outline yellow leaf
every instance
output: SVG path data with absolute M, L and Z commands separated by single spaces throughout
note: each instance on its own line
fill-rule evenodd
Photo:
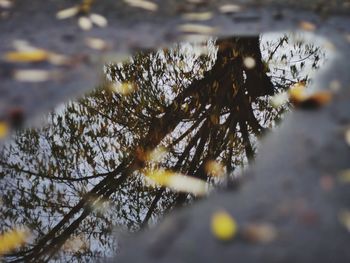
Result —
M 149 170 L 145 171 L 145 174 L 150 183 L 155 183 L 161 186 L 167 187 L 175 191 L 180 192 L 191 193 L 195 195 L 200 196 L 204 195 L 208 193 L 209 187 L 206 182 L 199 179 L 188 176 L 181 174 L 172 172 L 172 171 L 161 169 L 154 170 Z
M 11 251 L 19 247 L 25 243 L 28 238 L 29 234 L 28 230 L 22 229 L 15 229 L 7 232 L 1 235 L 0 236 L 0 255 L 2 255 Z
M 4 57 L 5 60 L 9 62 L 40 62 L 48 60 L 50 54 L 46 51 L 41 49 L 33 49 L 35 50 L 19 51 L 7 52 Z
M 220 240 L 228 241 L 229 240 L 233 239 L 237 233 L 238 227 L 236 221 L 225 211 L 218 211 L 212 215 L 211 224 L 211 229 L 214 236 Z
M 205 25 L 197 24 L 193 24 L 189 23 L 187 24 L 183 24 L 177 27 L 181 32 L 188 33 L 194 33 L 206 35 L 210 35 L 215 33 L 217 32 L 217 28 Z
M 0 121 L 0 139 L 1 139 L 7 136 L 9 132 L 9 127 L 7 123 L 2 121 Z

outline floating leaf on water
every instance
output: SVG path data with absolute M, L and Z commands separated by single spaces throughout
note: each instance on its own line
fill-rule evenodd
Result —
M 80 10 L 78 6 L 75 6 L 61 10 L 58 13 L 57 11 L 56 18 L 59 19 L 66 19 L 77 15 L 78 14 Z
M 91 48 L 93 49 L 100 50 L 105 50 L 107 48 L 107 44 L 103 39 L 97 38 L 86 38 L 85 41 L 86 45 Z
M 202 196 L 208 193 L 209 186 L 206 182 L 196 178 L 173 172 L 168 170 L 160 169 L 154 170 L 146 170 L 145 174 L 150 183 L 155 183 L 161 186 L 167 187 L 175 191 L 180 192 L 190 193 L 198 196 Z
M 258 223 L 254 224 L 250 224 L 244 227 L 242 231 L 242 234 L 245 239 L 250 242 L 257 243 L 265 243 L 263 244 L 269 243 L 275 240 L 276 239 L 278 234 L 276 229 L 273 225 L 266 223 L 262 223 L 256 224 Z
M 205 25 L 188 23 L 189 24 L 183 24 L 179 26 L 178 27 L 179 31 L 186 33 L 196 33 L 205 35 L 209 35 L 213 34 L 217 32 L 217 28 L 210 26 Z
M 16 70 L 14 73 L 14 79 L 18 81 L 25 82 L 41 82 L 48 81 L 52 76 L 52 72 L 47 70 Z
M 113 92 L 115 92 L 122 95 L 128 95 L 135 91 L 137 87 L 135 86 L 137 85 L 131 82 L 121 82 L 123 83 L 117 82 L 119 83 L 113 83 L 111 86 L 112 93 Z
M 18 51 L 8 52 L 4 54 L 4 59 L 9 62 L 16 62 L 14 63 L 21 62 L 40 62 L 48 60 L 50 54 L 46 51 L 41 49 L 32 49 L 34 50 Z
M 249 57 L 245 57 L 243 61 L 244 66 L 248 69 L 252 69 L 256 66 L 256 62 L 254 58 L 252 57 L 247 56 Z
M 238 230 L 238 226 L 235 220 L 230 214 L 225 211 L 220 211 L 216 212 L 212 215 L 211 222 L 211 230 L 213 234 L 217 239 L 225 241 L 232 240 L 236 235 Z
M 343 210 L 338 213 L 338 219 L 341 224 L 350 232 L 350 211 L 348 210 Z
M 105 27 L 109 24 L 108 23 L 107 19 L 103 16 L 102 15 L 93 13 L 94 14 L 89 15 L 91 22 L 100 27 Z
M 92 22 L 88 17 L 84 16 L 83 16 L 79 18 L 78 23 L 79 26 L 82 30 L 87 31 L 91 29 L 92 27 Z
M 219 177 L 224 175 L 225 173 L 225 167 L 220 163 L 214 160 L 209 160 L 211 161 L 207 161 L 205 165 L 205 172 L 210 175 L 215 177 Z
M 213 16 L 213 13 L 211 12 L 202 12 L 198 13 L 187 13 L 183 15 L 183 17 L 185 20 L 202 21 L 210 20 Z
M 124 0 L 124 2 L 133 7 L 135 7 L 143 9 L 150 11 L 154 11 L 158 10 L 158 5 L 155 3 L 150 1 L 144 0 Z
M 242 11 L 242 7 L 240 5 L 230 4 L 227 4 L 223 5 L 219 7 L 219 11 L 222 13 L 236 13 Z
M 0 121 L 0 139 L 2 139 L 6 137 L 9 133 L 9 126 L 6 122 L 2 121 Z
M 338 175 L 338 180 L 342 183 L 350 183 L 350 169 L 348 169 L 341 171 Z
M 306 21 L 301 21 L 299 24 L 299 28 L 303 29 L 301 30 L 310 31 L 315 31 L 316 27 L 316 25 L 310 22 Z
M 28 239 L 30 234 L 28 230 L 26 229 L 22 229 L 18 228 L 18 229 L 11 230 L 0 235 L 0 255 L 10 252 L 17 248 L 18 248 L 24 244 L 27 240 Z

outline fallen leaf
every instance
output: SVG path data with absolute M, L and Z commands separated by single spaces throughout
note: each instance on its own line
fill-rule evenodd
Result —
M 315 31 L 316 27 L 316 25 L 310 22 L 306 21 L 301 21 L 299 24 L 299 28 L 300 28 L 306 31 Z
M 91 21 L 91 22 L 100 27 L 106 27 L 108 25 L 108 21 L 107 20 L 104 16 L 97 14 L 94 13 L 89 16 Z
M 242 233 L 242 235 L 247 241 L 255 243 L 265 243 L 263 244 L 269 243 L 275 240 L 277 236 L 277 231 L 273 225 L 266 223 L 255 223 L 253 224 L 249 224 L 243 228 Z
M 16 70 L 14 73 L 14 79 L 18 81 L 25 82 L 44 82 L 49 80 L 53 75 L 51 71 L 45 70 Z
M 158 5 L 155 3 L 150 1 L 144 0 L 124 0 L 124 2 L 133 7 L 144 9 L 150 11 L 156 11 L 158 9 Z
M 185 20 L 200 21 L 204 21 L 209 20 L 213 17 L 213 13 L 211 12 L 201 12 L 199 13 L 187 13 L 183 15 L 183 17 Z
M 107 47 L 108 46 L 106 42 L 102 39 L 98 38 L 86 38 L 85 41 L 86 45 L 91 48 L 93 49 L 100 50 L 105 50 Z
M 5 53 L 4 59 L 9 62 L 16 62 L 14 63 L 23 62 L 40 62 L 48 60 L 49 56 L 49 52 L 46 51 L 41 49 L 36 49 L 32 50 L 22 51 L 17 51 L 9 52 Z
M 179 26 L 178 27 L 179 31 L 186 33 L 196 33 L 205 35 L 209 35 L 213 34 L 217 32 L 217 28 L 210 26 L 198 24 L 193 24 L 189 23 L 187 24 L 183 24 Z
M 0 121 L 0 139 L 2 139 L 6 137 L 9 133 L 9 126 L 6 122 L 2 121 Z
M 242 7 L 238 5 L 232 4 L 226 4 L 224 5 L 223 5 L 219 7 L 219 11 L 222 13 L 236 13 L 241 11 L 242 9 Z
M 327 104 L 330 102 L 333 96 L 331 92 L 329 91 L 319 91 L 312 94 L 307 94 L 306 91 L 305 86 L 305 82 L 302 81 L 295 84 L 290 88 L 288 92 L 290 101 L 297 107 L 307 109 L 313 109 L 318 108 Z
M 21 229 L 17 229 L 11 230 L 0 235 L 0 255 L 10 252 L 15 249 L 23 245 L 27 240 L 29 236 L 29 231 L 26 229 Z
M 211 230 L 213 234 L 217 239 L 225 241 L 232 240 L 236 235 L 238 230 L 238 226 L 235 220 L 230 214 L 223 210 L 221 211 L 216 212 L 212 215 L 211 222 Z
M 92 22 L 88 17 L 84 16 L 83 16 L 79 18 L 78 23 L 79 26 L 82 30 L 87 31 L 91 29 L 92 27 Z
M 75 6 L 61 10 L 58 13 L 57 11 L 56 18 L 59 19 L 65 19 L 75 16 L 79 13 L 80 9 L 79 6 Z
M 196 178 L 173 172 L 168 170 L 162 169 L 157 169 L 153 170 L 146 170 L 145 172 L 146 178 L 150 183 L 154 183 L 171 189 L 178 192 L 182 192 L 189 193 L 193 194 L 197 196 L 202 196 L 208 193 L 209 186 L 206 182 Z

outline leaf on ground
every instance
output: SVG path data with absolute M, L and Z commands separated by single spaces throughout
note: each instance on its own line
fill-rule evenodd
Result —
M 0 139 L 2 139 L 6 137 L 9 133 L 9 126 L 6 122 L 2 121 L 0 121 Z
M 277 236 L 277 232 L 276 228 L 272 225 L 267 223 L 256 223 L 252 224 L 249 224 L 243 228 L 242 232 L 242 236 L 248 241 L 254 243 L 269 243 L 275 240 Z
M 211 230 L 213 234 L 216 238 L 220 240 L 227 241 L 232 240 L 236 235 L 238 230 L 238 226 L 234 218 L 227 212 L 223 210 L 222 211 L 218 211 L 213 214 L 211 220 Z
M 0 255 L 2 255 L 12 251 L 17 248 L 21 246 L 26 242 L 29 237 L 29 231 L 25 229 L 14 229 L 0 235 Z
M 157 169 L 153 170 L 146 170 L 145 173 L 146 177 L 150 183 L 157 184 L 164 187 L 167 187 L 177 192 L 191 193 L 197 196 L 202 196 L 208 193 L 209 189 L 209 185 L 205 181 L 178 173 L 163 169 Z

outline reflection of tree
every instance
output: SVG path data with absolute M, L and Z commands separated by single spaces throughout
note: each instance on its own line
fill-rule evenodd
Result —
M 14 224 L 24 224 L 31 228 L 37 237 L 35 242 L 21 251 L 9 256 L 8 260 L 24 260 L 30 262 L 46 261 L 53 258 L 56 253 L 71 236 L 83 236 L 83 240 L 93 240 L 88 251 L 77 251 L 70 259 L 86 258 L 92 255 L 97 256 L 103 246 L 104 250 L 113 249 L 109 234 L 114 224 L 124 225 L 133 230 L 147 224 L 150 219 L 187 200 L 187 195 L 174 193 L 167 189 L 150 189 L 144 185 L 141 170 L 148 165 L 144 157 L 146 153 L 161 145 L 168 149 L 166 156 L 158 165 L 206 180 L 210 180 L 204 168 L 208 160 L 217 160 L 224 164 L 228 172 L 232 173 L 254 157 L 257 137 L 274 124 L 285 110 L 285 106 L 275 109 L 268 105 L 268 96 L 288 88 L 290 79 L 297 81 L 303 78 L 298 63 L 316 63 L 311 67 L 317 67 L 321 50 L 310 46 L 298 53 L 301 46 L 290 49 L 297 56 L 303 56 L 307 58 L 287 66 L 296 70 L 289 74 L 285 73 L 273 78 L 269 74 L 275 74 L 275 68 L 267 65 L 262 58 L 259 37 L 245 38 L 233 38 L 217 41 L 217 50 L 209 43 L 211 54 L 198 56 L 184 51 L 188 47 L 181 46 L 177 49 L 151 53 L 141 53 L 133 57 L 130 63 L 105 67 L 109 77 L 118 82 L 131 83 L 137 88 L 133 94 L 123 96 L 102 87 L 89 96 L 69 105 L 51 116 L 51 126 L 38 130 L 28 130 L 17 135 L 14 143 L 9 144 L 1 153 L 1 187 L 2 195 L 1 219 L 4 228 L 9 228 Z M 283 36 L 278 42 L 267 45 L 267 60 L 273 61 L 276 55 L 284 60 L 294 56 L 278 51 L 289 39 Z M 245 66 L 244 61 L 247 57 L 254 59 L 256 65 L 250 69 Z M 66 254 L 65 261 L 70 260 Z

